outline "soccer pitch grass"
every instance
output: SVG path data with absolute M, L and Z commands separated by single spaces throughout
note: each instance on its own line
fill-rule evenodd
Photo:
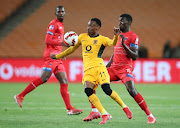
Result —
M 23 108 L 20 108 L 16 103 L 13 97 L 17 94 L 21 92 L 26 87 L 28 83 L 0 83 L 0 128 L 180 128 L 180 86 L 176 84 L 169 85 L 163 84 L 137 84 L 136 88 L 142 95 L 146 101 L 149 108 L 156 118 L 157 122 L 156 124 L 147 124 L 147 118 L 145 114 L 136 103 L 130 96 L 126 90 L 124 84 L 111 84 L 111 88 L 119 94 L 123 100 L 130 108 L 133 113 L 133 118 L 130 120 L 128 119 L 123 111 L 120 106 L 109 97 L 104 94 L 100 87 L 97 88 L 97 95 L 105 109 L 111 114 L 113 118 L 107 124 L 103 125 L 99 125 L 100 119 L 94 120 L 90 122 L 83 122 L 83 118 L 84 118 L 90 113 L 91 109 L 87 97 L 84 92 L 84 87 L 80 84 L 69 84 L 69 91 L 71 99 L 72 106 L 75 106 L 80 109 L 85 109 L 84 113 L 77 115 L 66 115 L 66 111 L 64 103 L 60 94 L 59 89 L 60 88 L 58 83 L 47 83 L 40 86 L 26 96 L 23 102 Z

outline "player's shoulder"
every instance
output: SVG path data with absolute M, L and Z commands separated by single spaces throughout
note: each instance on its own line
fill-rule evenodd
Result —
M 49 25 L 53 25 L 56 24 L 57 20 L 56 22 L 56 19 L 54 19 L 50 21 Z
M 128 34 L 129 36 L 134 37 L 138 37 L 136 33 L 132 31 L 131 30 Z
M 106 36 L 100 35 L 98 36 L 101 38 L 106 38 Z
M 80 36 L 87 36 L 89 34 L 87 33 L 82 33 L 78 36 L 82 35 Z
M 86 37 L 88 36 L 88 33 L 81 33 L 79 36 L 79 38 Z
M 105 40 L 110 38 L 102 35 L 99 35 L 99 38 Z

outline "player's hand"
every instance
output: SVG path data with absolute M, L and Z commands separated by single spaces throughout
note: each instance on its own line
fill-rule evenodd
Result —
M 52 54 L 50 55 L 51 59 L 56 59 L 56 55 L 54 54 Z
M 119 35 L 120 33 L 120 29 L 119 28 L 115 28 L 115 26 L 113 30 L 114 35 Z
M 124 35 L 120 35 L 120 36 L 122 40 L 122 45 L 126 44 L 125 43 L 125 39 Z
M 66 61 L 66 57 L 64 57 L 62 58 L 60 59 Z
M 67 47 L 71 47 L 69 46 L 63 42 L 62 41 L 61 46 Z

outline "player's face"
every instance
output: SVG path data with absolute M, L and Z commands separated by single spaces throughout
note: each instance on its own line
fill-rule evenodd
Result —
M 57 6 L 55 14 L 58 20 L 62 22 L 64 19 L 65 13 L 65 9 L 63 8 L 58 8 Z
M 87 28 L 88 34 L 91 35 L 96 35 L 98 30 L 99 30 L 99 27 L 95 21 L 91 21 L 91 19 L 88 23 Z
M 126 29 L 128 25 L 128 21 L 127 21 L 126 17 L 120 17 L 119 20 L 119 28 L 122 32 Z

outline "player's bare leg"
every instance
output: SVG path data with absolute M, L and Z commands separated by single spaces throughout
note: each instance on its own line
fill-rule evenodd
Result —
M 135 86 L 134 85 L 134 81 L 127 81 L 125 84 L 127 89 L 129 93 L 134 99 L 140 107 L 146 114 L 148 118 L 148 122 L 146 123 L 156 123 L 156 119 L 155 118 L 150 111 L 144 99 L 141 95 L 141 94 L 137 92 Z
M 80 114 L 85 110 L 79 109 L 78 109 L 74 107 L 71 106 L 70 97 L 68 90 L 68 83 L 67 79 L 66 72 L 60 72 L 55 75 L 58 80 L 60 84 L 60 92 L 66 106 L 67 111 L 67 115 L 76 115 Z
M 27 94 L 34 90 L 35 88 L 44 83 L 48 80 L 52 73 L 47 71 L 43 71 L 41 77 L 41 78 L 36 79 L 29 83 L 29 84 L 19 95 L 15 95 L 14 98 L 15 99 L 17 104 L 21 107 L 22 107 L 22 102 L 24 98 L 26 95 Z

